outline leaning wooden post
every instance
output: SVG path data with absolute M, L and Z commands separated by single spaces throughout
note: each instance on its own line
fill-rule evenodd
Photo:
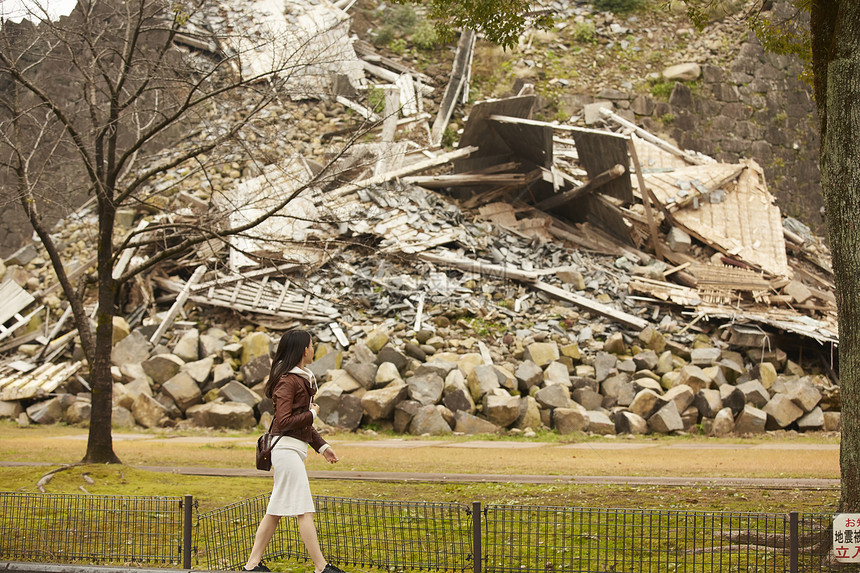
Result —
M 659 240 L 657 226 L 651 209 L 649 192 L 646 186 L 632 137 L 629 137 L 627 143 L 630 156 L 635 170 L 640 191 L 652 240 L 652 246 L 657 259 L 663 260 L 662 248 Z
M 170 326 L 191 294 L 191 288 L 200 281 L 207 269 L 205 265 L 198 266 L 180 293 L 164 319 L 150 339 L 151 344 L 158 344 L 161 338 Z

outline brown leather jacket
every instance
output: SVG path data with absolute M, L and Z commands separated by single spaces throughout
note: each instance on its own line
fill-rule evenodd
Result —
M 326 442 L 313 427 L 313 415 L 309 408 L 316 389 L 309 380 L 298 374 L 291 372 L 282 376 L 276 385 L 273 392 L 273 398 L 275 413 L 275 420 L 272 432 L 276 434 L 280 433 L 307 442 L 317 453 Z

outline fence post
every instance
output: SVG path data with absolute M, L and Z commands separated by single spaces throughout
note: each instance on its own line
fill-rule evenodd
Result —
M 799 565 L 798 561 L 799 555 L 799 515 L 797 511 L 791 511 L 789 514 L 790 540 L 790 558 L 789 567 L 790 573 L 798 573 L 799 569 Z
M 183 512 L 184 516 L 183 524 L 182 551 L 183 569 L 191 569 L 191 551 L 192 545 L 191 541 L 192 535 L 192 516 L 193 496 L 186 494 L 184 497 Z
M 473 573 L 481 573 L 482 569 L 482 552 L 481 539 L 482 535 L 481 512 L 481 503 L 476 501 L 472 505 L 473 546 Z

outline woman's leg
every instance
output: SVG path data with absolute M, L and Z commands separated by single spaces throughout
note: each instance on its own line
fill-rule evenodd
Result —
M 309 555 L 314 564 L 315 572 L 320 572 L 324 569 L 327 562 L 320 549 L 318 538 L 314 523 L 314 512 L 308 512 L 301 515 L 297 516 L 298 526 L 300 535 L 305 545 Z
M 266 514 L 262 519 L 256 532 L 253 546 L 247 562 L 244 568 L 251 569 L 257 566 L 262 559 L 266 548 L 275 532 L 281 516 Z

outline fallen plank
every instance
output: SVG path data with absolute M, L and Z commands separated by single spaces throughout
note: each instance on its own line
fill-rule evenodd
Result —
M 441 144 L 443 134 L 450 120 L 453 110 L 456 105 L 458 95 L 464 87 L 468 74 L 467 65 L 471 58 L 476 36 L 474 31 L 468 30 L 461 34 L 450 79 L 440 105 L 438 113 L 431 130 L 431 143 L 436 146 Z
M 564 204 L 582 195 L 593 191 L 606 183 L 619 177 L 625 173 L 625 166 L 618 164 L 610 169 L 601 173 L 583 185 L 557 195 L 547 198 L 536 205 L 537 209 L 547 210 Z
M 568 301 L 583 309 L 590 311 L 630 327 L 641 330 L 648 326 L 649 322 L 636 316 L 612 308 L 587 298 L 541 281 L 535 281 L 532 285 L 537 288 L 560 299 Z

